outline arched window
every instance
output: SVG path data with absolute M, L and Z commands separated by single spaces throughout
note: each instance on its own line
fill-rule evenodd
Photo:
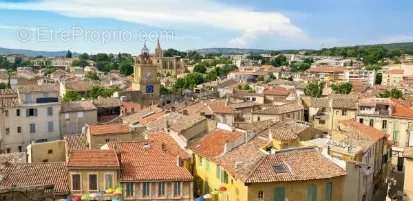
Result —
M 264 192 L 263 191 L 259 191 L 258 194 L 258 201 L 263 201 L 264 199 Z

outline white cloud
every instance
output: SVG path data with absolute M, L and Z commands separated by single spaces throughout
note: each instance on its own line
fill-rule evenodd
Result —
M 109 18 L 141 24 L 160 27 L 188 26 L 209 27 L 235 32 L 238 36 L 229 41 L 229 45 L 242 47 L 246 46 L 255 40 L 262 34 L 269 34 L 273 36 L 296 40 L 306 38 L 305 34 L 300 28 L 293 24 L 289 18 L 277 12 L 263 12 L 245 9 L 224 4 L 214 0 L 86 0 L 39 0 L 39 1 L 28 3 L 16 3 L 4 2 L 0 3 L 0 9 L 34 10 L 55 12 L 64 15 L 74 17 L 98 17 Z
M 382 39 L 375 43 L 395 43 L 408 42 L 412 42 L 413 40 L 413 35 L 396 35 L 392 36 L 386 37 Z

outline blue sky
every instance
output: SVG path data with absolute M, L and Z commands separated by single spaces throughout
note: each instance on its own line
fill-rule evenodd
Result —
M 174 48 L 183 50 L 210 47 L 232 47 L 277 49 L 317 48 L 348 45 L 382 43 L 413 41 L 413 28 L 409 22 L 413 17 L 413 1 L 408 0 L 281 0 L 120 0 L 17 0 L 0 0 L 0 47 L 42 50 L 64 50 L 69 49 L 79 52 L 123 52 L 138 53 L 144 41 L 148 40 L 148 46 L 153 48 L 156 38 L 160 37 L 162 46 L 166 48 Z

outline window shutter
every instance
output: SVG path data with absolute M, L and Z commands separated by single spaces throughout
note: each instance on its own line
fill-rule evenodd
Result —
M 307 198 L 308 201 L 317 201 L 317 189 L 316 185 L 313 184 L 308 187 Z
M 285 188 L 283 187 L 276 187 L 274 191 L 274 201 L 285 201 Z
M 326 193 L 325 197 L 326 201 L 332 201 L 332 182 L 327 182 L 326 185 L 325 193 Z

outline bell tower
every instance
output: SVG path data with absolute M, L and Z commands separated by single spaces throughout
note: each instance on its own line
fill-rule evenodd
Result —
M 141 51 L 141 54 L 136 58 L 134 66 L 134 74 L 132 86 L 132 90 L 140 91 L 144 95 L 155 97 L 158 97 L 160 94 L 160 82 L 157 73 L 158 65 L 154 63 L 149 53 L 149 49 L 147 47 L 145 42 L 144 46 Z
M 163 57 L 163 49 L 162 51 L 161 46 L 160 44 L 159 37 L 157 40 L 157 45 L 155 51 L 155 57 L 158 59 Z

